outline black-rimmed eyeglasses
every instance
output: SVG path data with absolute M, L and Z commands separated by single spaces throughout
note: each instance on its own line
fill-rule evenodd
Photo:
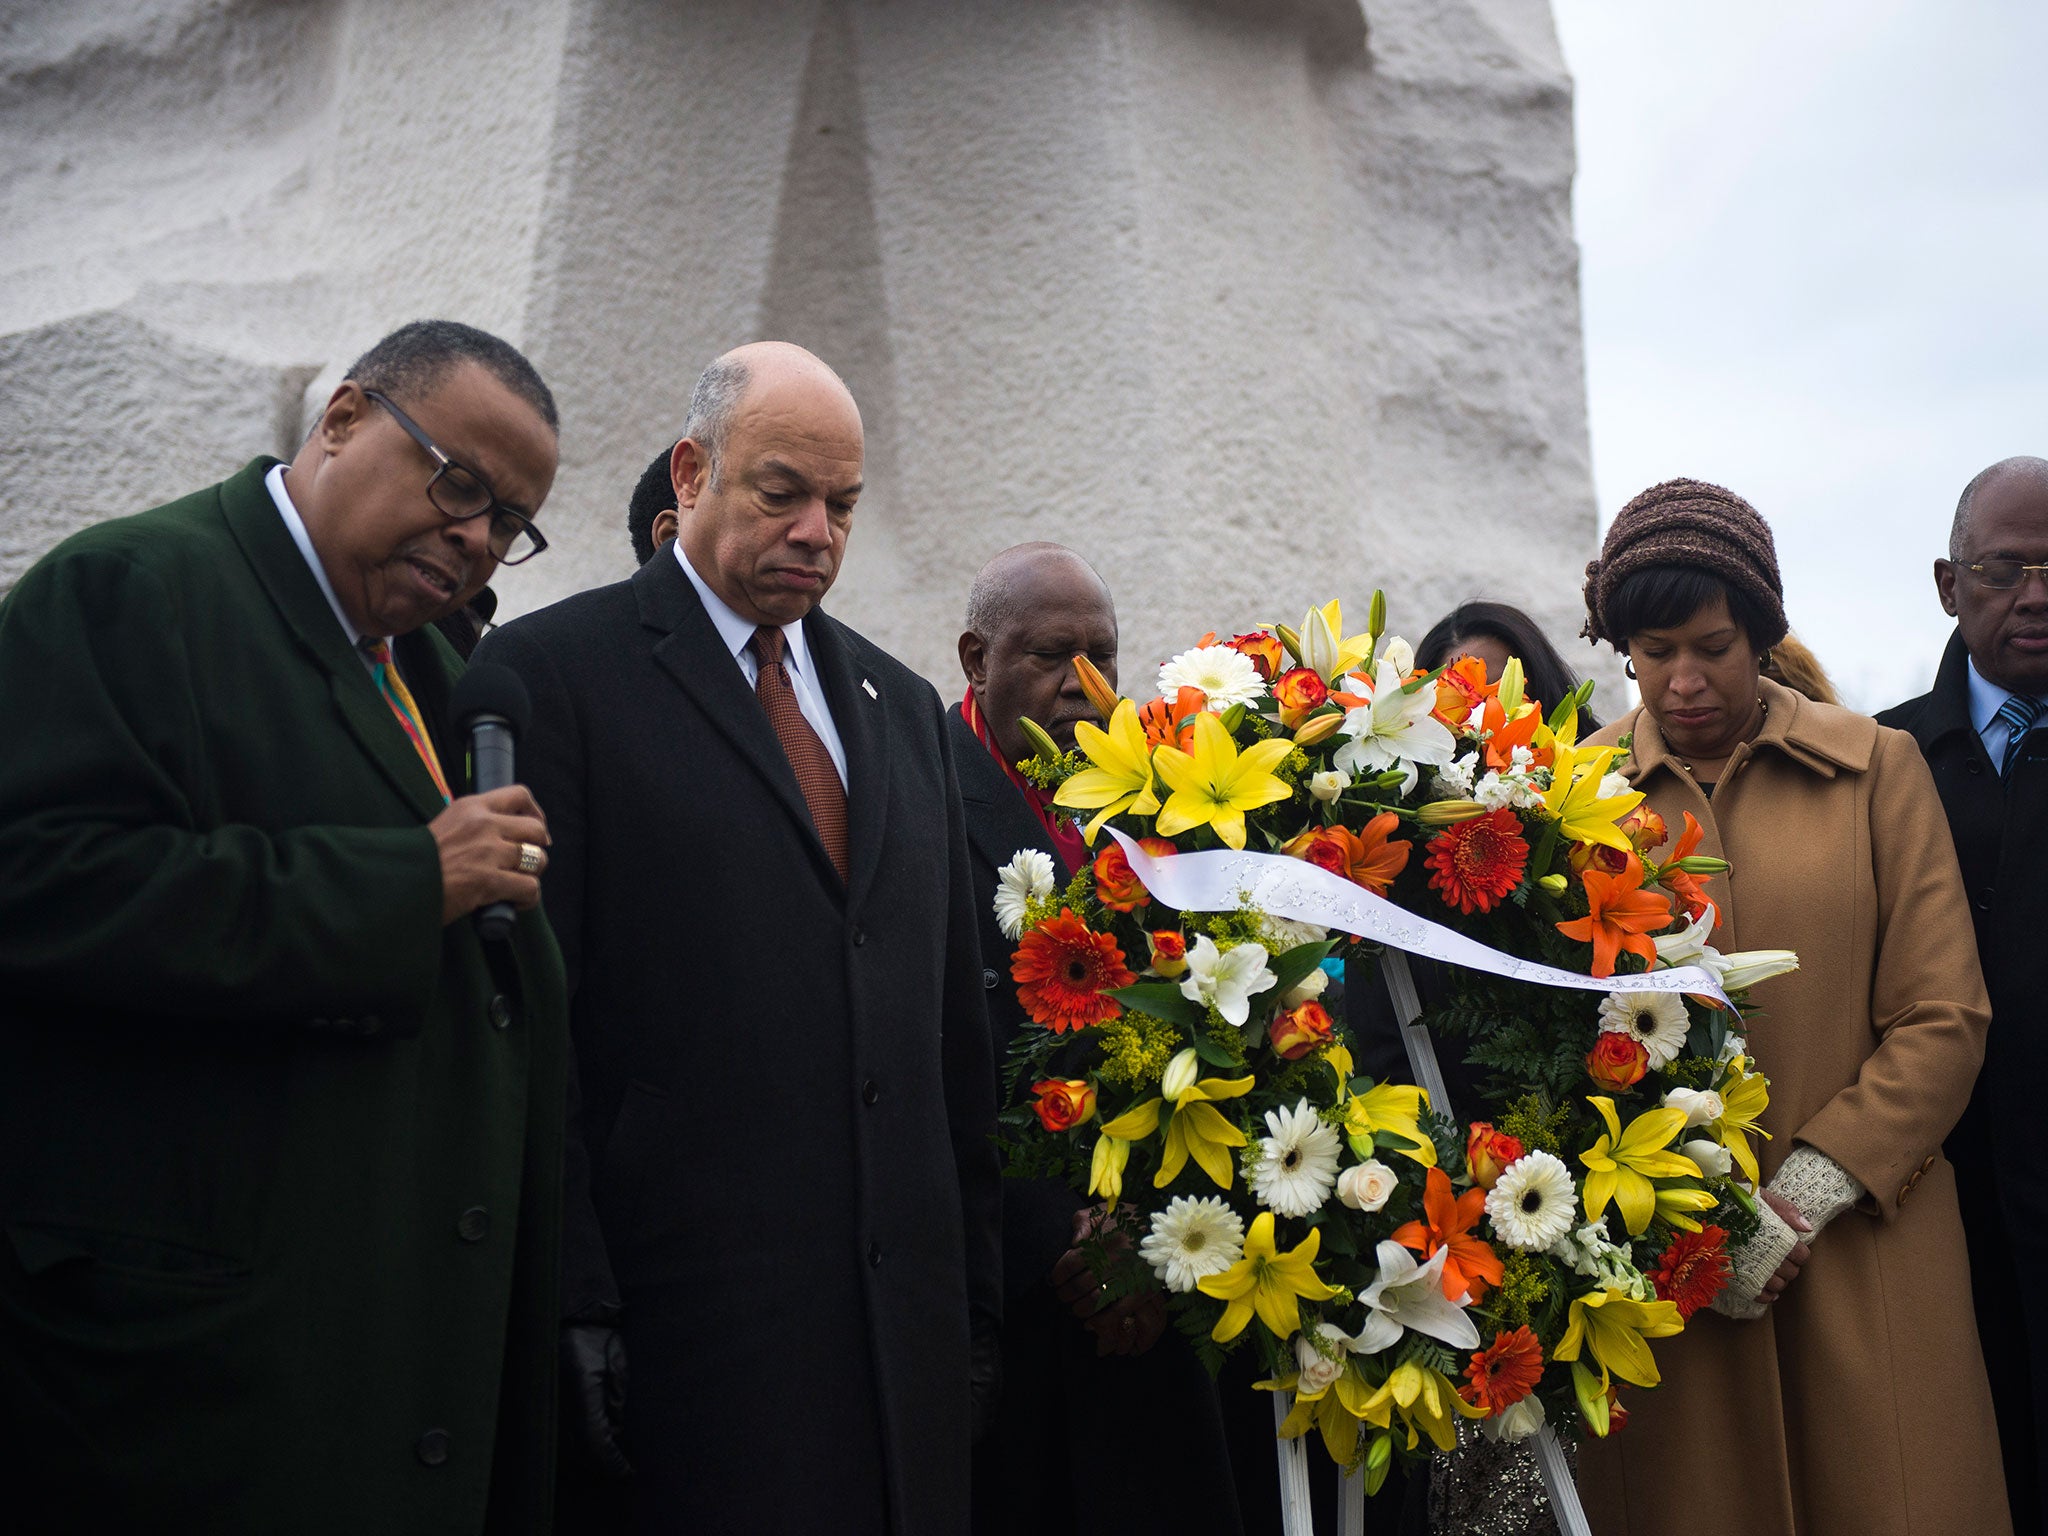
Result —
M 425 487 L 429 500 L 447 519 L 464 522 L 490 514 L 487 546 L 500 565 L 516 565 L 547 549 L 547 542 L 528 516 L 502 504 L 482 476 L 451 458 L 390 399 L 378 391 L 365 389 L 363 394 L 384 408 L 439 466 Z
M 1999 559 L 1969 564 L 1964 568 L 1974 574 L 1981 585 L 1991 590 L 2011 590 L 2021 586 L 2029 573 L 2042 573 L 2048 577 L 2048 564 L 2028 564 L 2017 560 Z

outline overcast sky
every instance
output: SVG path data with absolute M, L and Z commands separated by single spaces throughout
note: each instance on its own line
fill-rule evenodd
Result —
M 1575 80 L 1579 171 L 1576 187 L 1595 473 L 1603 525 L 1636 490 L 1679 474 L 1717 481 L 1748 497 L 1774 526 L 1790 614 L 1853 705 L 1873 710 L 1926 688 L 1951 625 L 1936 605 L 1930 573 L 1962 485 L 1982 466 L 2013 453 L 2048 454 L 2048 2 L 2032 0 L 1555 0 L 1558 29 Z

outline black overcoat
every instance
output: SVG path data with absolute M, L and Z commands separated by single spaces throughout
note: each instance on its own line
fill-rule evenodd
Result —
M 813 829 L 793 772 L 761 707 L 671 551 L 625 582 L 585 592 L 493 632 L 478 653 L 525 676 L 536 708 L 520 769 L 548 810 L 554 843 L 543 896 L 567 957 L 580 1096 L 571 1137 L 565 1301 L 568 1311 L 622 1299 L 628 1357 L 627 1428 L 642 1529 L 816 1532 L 888 1528 L 921 1536 L 967 1525 L 971 1326 L 992 1337 L 1001 1317 L 992 1076 L 965 835 L 944 717 L 931 685 L 821 611 L 805 620 L 806 642 L 847 753 L 851 882 L 842 885 Z
M 523 915 L 512 945 L 484 945 L 468 921 L 442 926 L 439 855 L 426 823 L 443 808 L 437 790 L 341 629 L 266 490 L 261 459 L 217 487 L 67 539 L 0 602 L 0 1425 L 0 1522 L 19 1530 L 446 1533 L 545 1528 L 552 1461 L 565 1018 L 559 956 L 539 912 Z M 461 662 L 425 630 L 395 647 L 432 730 Z
M 1954 837 L 1992 1010 L 1985 1060 L 1971 1103 L 1943 1149 L 1953 1165 L 1968 1244 L 1980 1336 L 1984 1339 L 2016 1530 L 2038 1529 L 2043 1468 L 2048 1468 L 2048 1300 L 2040 1281 L 2048 1271 L 2048 1189 L 2034 1173 L 2039 1145 L 2039 1085 L 2048 1079 L 2048 889 L 2040 875 L 2048 866 L 2048 733 L 2032 733 L 2004 782 L 1970 720 L 1967 650 L 1959 632 L 1951 637 L 1931 692 L 1879 714 L 1878 721 L 1913 734 L 1932 773 Z
M 1031 1536 L 1053 1527 L 1082 1536 L 1237 1536 L 1241 1526 L 1218 1388 L 1174 1327 L 1143 1355 L 1097 1357 L 1093 1336 L 1053 1293 L 1047 1274 L 1072 1243 L 1074 1213 L 1090 1202 L 1058 1180 L 1003 1180 L 1004 1305 L 1003 1399 L 993 1430 L 976 1450 L 975 1527 L 978 1536 Z M 974 862 L 975 896 L 995 1061 L 999 1067 L 1018 1032 L 1031 1027 L 1008 971 L 1012 950 L 993 913 L 998 870 L 1019 851 L 1031 847 L 1048 854 L 1062 883 L 1071 876 L 1034 811 L 954 705 L 948 714 Z M 1253 1405 L 1272 1423 L 1264 1394 Z

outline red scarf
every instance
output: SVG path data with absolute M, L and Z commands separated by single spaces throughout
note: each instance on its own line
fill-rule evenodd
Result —
M 1025 798 L 1044 828 L 1068 876 L 1091 861 L 1079 827 L 1070 820 L 1055 815 L 1053 808 L 1054 791 L 1032 785 L 1005 756 L 981 714 L 970 687 L 960 704 L 963 718 Z

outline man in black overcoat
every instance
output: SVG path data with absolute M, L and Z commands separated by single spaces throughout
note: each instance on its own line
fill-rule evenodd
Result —
M 681 534 L 628 581 L 586 592 L 493 631 L 478 653 L 525 676 L 536 713 L 520 767 L 548 808 L 555 841 L 543 897 L 568 964 L 578 1087 L 572 1110 L 565 1271 L 566 1358 L 585 1392 L 575 1432 L 596 1463 L 631 1467 L 631 1530 L 928 1534 L 966 1529 L 970 1430 L 992 1397 L 1001 1310 L 992 1077 L 965 831 L 943 711 L 930 685 L 817 607 L 838 572 L 862 479 L 861 419 L 837 375 L 800 347 L 761 342 L 721 357 L 698 382 L 672 463 Z
M 260 458 L 221 484 L 67 539 L 0 604 L 0 1290 L 0 1528 L 25 1532 L 466 1533 L 546 1530 L 551 1491 L 566 1018 L 559 955 L 538 910 L 522 912 L 510 942 L 483 940 L 470 914 L 491 901 L 537 909 L 547 829 L 527 789 L 463 795 L 463 755 L 444 710 L 461 665 L 431 623 L 474 597 L 501 559 L 538 550 L 529 528 L 556 471 L 555 405 L 526 360 L 499 339 L 445 321 L 394 332 L 353 366 L 291 464 Z
M 1002 1399 L 992 1431 L 975 1450 L 976 1536 L 1036 1536 L 1049 1529 L 1106 1536 L 1236 1536 L 1240 1526 L 1216 1388 L 1184 1339 L 1169 1330 L 1162 1295 L 1157 1290 L 1104 1305 L 1080 1248 L 1093 1203 L 1057 1180 L 1003 1180 L 1004 1321 Z M 995 1060 L 999 1069 L 1013 1039 L 1030 1024 L 1008 973 L 1014 935 L 1005 932 L 994 911 L 999 871 L 1025 849 L 1044 853 L 1060 886 L 1090 860 L 1078 828 L 1014 767 L 1033 753 L 1018 721 L 1027 716 L 1072 751 L 1076 721 L 1096 718 L 1070 659 L 1085 655 L 1114 688 L 1117 675 L 1117 625 L 1109 589 L 1079 555 L 1056 544 L 1033 543 L 1003 551 L 982 568 L 972 587 L 959 652 L 968 690 L 948 714 L 972 850 L 976 906 Z
M 1958 504 L 1947 557 L 1933 565 L 1939 600 L 1958 622 L 1930 692 L 1878 715 L 1881 723 L 1909 731 L 1920 743 L 1946 810 L 1967 889 L 1993 1014 L 1985 1060 L 1972 1101 L 1943 1149 L 1956 1170 L 1980 1333 L 1984 1340 L 2016 1531 L 2043 1530 L 2042 1488 L 2048 1465 L 2048 1267 L 2048 1195 L 2038 1174 L 2039 1086 L 2048 1076 L 2048 900 L 2040 876 L 2048 861 L 2048 710 L 2048 460 L 2022 457 L 2000 461 L 1973 478 Z

